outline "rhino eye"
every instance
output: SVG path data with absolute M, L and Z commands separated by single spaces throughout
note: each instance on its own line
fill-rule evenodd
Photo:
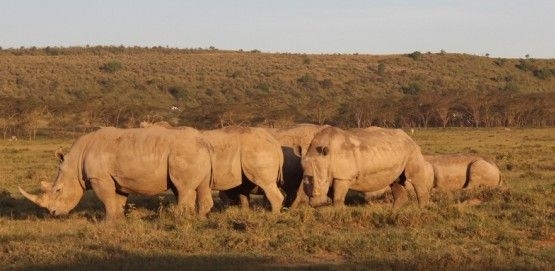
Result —
M 55 193 L 60 193 L 62 189 L 61 188 L 57 188 L 56 190 L 55 188 Z

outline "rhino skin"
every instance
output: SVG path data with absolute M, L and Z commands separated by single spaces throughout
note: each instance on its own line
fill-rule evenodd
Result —
M 301 161 L 304 172 L 303 185 L 308 196 L 310 205 L 315 206 L 326 204 L 328 200 L 328 191 L 333 188 L 333 205 L 338 206 L 344 206 L 345 197 L 349 189 L 362 192 L 373 192 L 385 189 L 390 186 L 393 192 L 395 209 L 401 206 L 409 199 L 403 185 L 411 183 L 415 190 L 419 205 L 424 207 L 429 201 L 429 191 L 433 183 L 433 171 L 431 165 L 425 161 L 419 146 L 404 132 L 399 129 L 388 129 L 376 127 L 370 127 L 363 129 L 354 129 L 346 131 L 335 127 L 327 127 L 316 134 L 312 140 L 306 154 Z
M 434 183 L 433 187 L 440 190 L 451 191 L 455 191 L 460 189 L 476 187 L 481 185 L 488 186 L 495 186 L 502 185 L 501 175 L 498 166 L 492 161 L 479 155 L 471 154 L 444 154 L 442 155 L 425 155 L 424 158 L 432 165 L 434 172 Z
M 302 185 L 303 173 L 301 162 L 302 155 L 306 154 L 311 141 L 316 133 L 318 133 L 329 125 L 319 125 L 303 123 L 280 129 L 275 129 L 271 131 L 272 135 L 280 142 L 284 156 L 284 163 L 283 172 L 284 182 L 281 187 L 286 195 L 284 205 L 287 208 L 297 208 L 300 203 L 308 202 L 308 197 L 305 192 Z
M 282 170 L 283 174 L 283 182 L 277 185 L 285 194 L 285 198 L 283 205 L 285 209 L 289 209 L 296 208 L 301 202 L 308 202 L 308 198 L 305 193 L 301 185 L 303 176 L 301 161 L 301 156 L 303 152 L 305 153 L 314 135 L 328 125 L 317 125 L 311 124 L 297 124 L 292 126 L 278 129 L 272 128 L 263 128 L 267 131 L 280 143 L 284 159 Z M 246 193 L 246 191 L 232 190 L 222 191 L 221 196 L 225 199 L 233 199 L 237 197 L 237 193 L 241 192 Z M 257 193 L 261 190 L 255 188 L 250 193 Z
M 264 192 L 271 205 L 272 212 L 276 213 L 280 212 L 284 198 L 278 187 L 278 182 L 282 183 L 282 168 L 284 160 L 280 144 L 271 134 L 262 128 L 231 126 L 202 132 L 204 138 L 214 149 L 214 178 L 212 189 L 226 192 L 222 193 L 234 199 L 237 195 L 242 206 L 248 208 L 249 204 L 249 195 L 256 186 L 260 187 Z
M 155 195 L 170 189 L 175 193 L 178 206 L 194 213 L 197 201 L 199 215 L 204 216 L 209 212 L 213 205 L 210 187 L 212 170 L 211 157 L 211 147 L 204 140 L 200 132 L 192 128 L 183 128 L 179 130 L 173 130 L 157 127 L 134 129 L 122 129 L 107 127 L 82 136 L 76 140 L 66 155 L 58 154 L 60 161 L 57 178 L 53 183 L 42 182 L 43 193 L 36 195 L 29 194 L 20 188 L 21 193 L 36 204 L 49 210 L 52 215 L 66 214 L 74 208 L 82 197 L 86 189 L 92 189 L 104 205 L 107 221 L 123 216 L 128 193 L 136 193 L 146 195 Z

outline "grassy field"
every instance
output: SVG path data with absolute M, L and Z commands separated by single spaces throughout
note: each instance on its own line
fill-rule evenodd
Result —
M 425 153 L 475 152 L 492 157 L 498 162 L 506 186 L 499 188 L 483 188 L 451 194 L 435 192 L 430 206 L 419 210 L 415 203 L 393 212 L 388 198 L 365 204 L 352 194 L 352 204 L 343 209 L 328 207 L 316 209 L 305 207 L 274 215 L 267 210 L 260 198 L 254 198 L 253 211 L 243 211 L 236 207 L 224 207 L 218 200 L 209 218 L 203 220 L 178 214 L 173 209 L 174 197 L 170 194 L 148 197 L 130 197 L 126 220 L 112 223 L 101 222 L 103 211 L 100 203 L 91 192 L 86 195 L 75 210 L 64 218 L 53 218 L 23 198 L 17 191 L 17 186 L 36 192 L 41 180 L 53 180 L 56 173 L 56 161 L 52 153 L 59 146 L 69 147 L 73 140 L 0 141 L 0 270 L 217 270 L 298 269 L 321 270 L 413 270 L 417 269 L 456 270 L 554 270 L 555 263 L 555 129 L 418 129 L 413 136 Z

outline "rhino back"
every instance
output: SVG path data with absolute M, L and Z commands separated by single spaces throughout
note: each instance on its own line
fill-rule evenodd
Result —
M 488 185 L 497 185 L 499 182 L 499 171 L 495 163 L 475 154 L 445 154 L 441 155 L 426 155 L 425 159 L 433 165 L 435 178 L 435 187 L 439 189 L 454 191 L 465 187 L 483 184 Z
M 243 133 L 240 135 L 241 145 L 241 161 L 242 169 L 247 178 L 251 181 L 255 179 L 259 182 L 266 182 L 266 184 L 274 183 L 280 179 L 284 159 L 280 143 L 267 131 L 261 128 L 250 128 L 249 133 Z
M 360 148 L 360 158 L 357 162 L 360 168 L 360 180 L 358 186 L 361 186 L 361 190 L 370 191 L 381 189 L 391 183 L 401 175 L 406 166 L 409 159 L 414 153 L 419 154 L 419 149 L 415 142 L 407 135 L 400 130 L 374 127 L 363 129 L 355 129 L 351 132 L 361 141 Z M 356 188 L 357 184 L 352 187 Z
M 90 135 L 81 146 L 81 159 L 83 166 L 83 171 L 87 178 L 113 179 L 122 191 L 146 194 L 156 194 L 168 189 L 169 171 L 178 171 L 188 175 L 193 175 L 202 170 L 205 175 L 210 169 L 210 158 L 208 150 L 198 132 L 193 129 L 173 130 L 157 127 L 143 129 L 126 129 L 104 128 Z
M 215 130 L 203 131 L 202 134 L 208 143 L 212 146 L 214 153 L 213 169 L 214 179 L 213 189 L 220 190 L 226 190 L 240 185 L 242 180 L 240 154 L 240 141 L 239 134 L 224 130 L 219 129 Z

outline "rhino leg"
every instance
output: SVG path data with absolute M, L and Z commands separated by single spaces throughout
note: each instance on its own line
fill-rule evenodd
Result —
M 116 206 L 119 210 L 119 206 L 121 206 L 121 210 L 125 211 L 125 208 L 128 197 L 128 194 L 126 193 L 121 193 L 116 191 Z
M 183 191 L 180 191 L 179 196 L 177 199 L 177 206 L 180 208 L 185 210 L 188 214 L 192 215 L 195 213 L 196 205 L 197 193 L 198 192 L 193 189 L 187 189 Z
M 287 194 L 286 199 L 284 204 L 285 208 L 289 208 L 294 209 L 292 208 L 297 208 L 299 204 L 304 203 L 308 203 L 309 199 L 304 190 L 304 186 L 300 185 L 297 190 L 296 193 L 292 193 L 291 195 Z
M 341 180 L 335 179 L 333 183 L 333 202 L 334 206 L 341 207 L 345 206 L 345 200 L 348 190 L 349 190 L 350 182 L 349 180 Z
M 110 178 L 102 179 L 96 178 L 90 179 L 91 186 L 93 190 L 99 199 L 103 202 L 105 209 L 106 214 L 105 219 L 108 220 L 114 220 L 123 216 L 124 214 L 124 207 L 125 201 L 127 197 L 116 193 L 116 187 L 114 181 Z
M 206 209 L 210 203 L 207 198 L 205 187 L 198 190 L 201 185 L 207 185 L 203 183 L 208 181 L 204 181 L 196 182 L 202 178 L 197 178 L 191 177 L 192 180 L 188 181 L 183 180 L 176 176 L 172 173 L 170 177 L 171 179 L 169 184 L 170 188 L 175 195 L 178 209 L 183 210 L 191 215 L 195 214 L 197 198 L 197 193 L 199 196 L 199 215 L 200 213 L 200 207 L 205 208 L 201 211 L 206 212 Z M 200 201 L 204 201 L 205 206 L 201 206 Z
M 198 212 L 199 216 L 205 218 L 210 211 L 214 204 L 212 196 L 211 191 L 209 180 L 206 180 L 201 183 L 197 188 L 197 192 Z
M 261 187 L 265 194 L 267 198 L 270 202 L 272 211 L 274 213 L 279 213 L 281 210 L 282 205 L 284 198 L 276 183 L 272 183 L 274 184 L 269 184 L 262 186 Z
M 242 209 L 249 209 L 250 207 L 250 195 L 248 194 L 239 194 L 239 199 L 240 205 Z
M 395 209 L 399 208 L 406 204 L 409 200 L 407 190 L 400 184 L 396 182 L 395 182 L 391 185 L 391 189 L 394 200 L 393 207 Z
M 406 165 L 404 172 L 407 180 L 413 185 L 418 201 L 420 207 L 426 206 L 429 202 L 430 195 L 429 192 L 432 186 L 434 177 L 433 173 L 433 169 L 431 165 L 425 161 L 423 157 L 420 152 L 419 152 L 412 155 Z

